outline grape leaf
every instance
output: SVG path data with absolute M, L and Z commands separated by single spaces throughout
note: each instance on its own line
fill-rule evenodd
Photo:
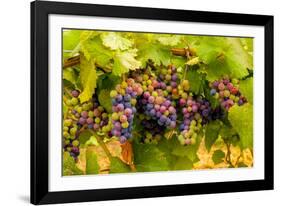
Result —
M 247 50 L 249 52 L 253 52 L 253 40 L 255 39 L 251 38 L 240 38 L 240 40 L 245 50 Z
M 80 49 L 83 53 L 87 61 L 90 61 L 91 57 L 91 55 L 86 47 L 85 48 L 86 44 L 84 43 L 88 42 L 88 41 L 94 33 L 94 31 L 86 30 L 82 32 L 80 36 Z
M 192 66 L 198 64 L 199 64 L 199 57 L 195 57 L 190 59 L 189 59 L 186 64 Z
M 97 156 L 94 151 L 88 148 L 87 147 L 86 156 L 86 174 L 98 174 L 99 172 L 99 167 L 97 159 Z
M 209 122 L 206 126 L 205 137 L 205 145 L 208 150 L 209 152 L 211 148 L 213 144 L 214 144 L 218 137 L 221 127 L 222 123 L 218 120 L 213 121 Z
M 176 157 L 172 168 L 174 170 L 188 170 L 192 169 L 193 165 L 193 162 L 187 157 Z
M 130 70 L 134 70 L 138 69 L 141 65 L 141 63 L 137 60 L 135 58 L 137 55 L 137 49 L 133 49 L 129 50 L 122 52 L 117 51 L 116 56 L 115 54 L 114 61 L 112 71 L 113 74 L 117 76 L 121 76 L 121 75 L 130 71 Z
M 110 173 L 126 173 L 131 172 L 130 168 L 117 157 L 112 157 L 110 160 Z
M 176 156 L 183 157 L 188 157 L 189 160 L 193 162 L 195 162 L 198 158 L 196 152 L 200 144 L 201 138 L 202 137 L 198 138 L 197 137 L 196 144 L 192 145 L 183 146 L 177 141 L 176 145 L 175 143 L 172 150 L 172 154 Z
M 242 78 L 248 75 L 248 71 L 247 68 L 252 68 L 252 56 L 248 54 L 248 52 L 244 50 L 240 40 L 238 38 L 222 37 L 200 37 L 199 44 L 195 45 L 196 51 L 199 57 L 207 66 L 207 78 L 210 82 L 221 78 L 221 76 L 228 75 L 232 78 Z
M 170 59 L 170 63 L 172 64 L 177 68 L 181 67 L 184 68 L 186 63 L 186 59 L 185 57 L 177 56 L 171 56 Z
M 187 72 L 186 79 L 188 79 L 190 86 L 190 91 L 195 92 L 193 93 L 198 94 L 202 93 L 204 81 L 202 74 L 199 74 L 196 70 L 192 69 L 189 69 Z
M 98 94 L 98 98 L 100 105 L 104 107 L 106 110 L 106 111 L 110 113 L 111 111 L 112 113 L 112 105 L 111 101 L 110 92 L 112 90 L 102 89 L 104 90 L 100 90 Z
M 120 77 L 114 75 L 110 73 L 111 74 L 107 73 L 102 75 L 98 78 L 98 88 L 99 90 L 106 89 L 111 90 L 115 89 L 116 85 L 120 83 L 121 83 L 121 81 Z
M 247 103 L 241 106 L 235 105 L 231 107 L 229 111 L 228 118 L 231 124 L 236 131 L 239 135 L 241 143 L 244 148 L 252 148 L 253 144 L 253 107 L 251 104 Z
M 63 155 L 63 174 L 64 176 L 73 175 L 81 175 L 84 173 L 76 166 L 73 156 L 72 158 L 68 152 L 64 152 Z
M 86 141 L 85 145 L 87 146 L 92 145 L 99 146 L 99 144 L 97 140 L 96 136 L 92 136 Z
M 230 125 L 223 124 L 220 130 L 219 134 L 222 138 L 225 141 L 234 145 L 235 146 L 238 142 L 239 144 L 239 138 L 237 133 L 235 129 Z
M 102 41 L 99 35 L 96 35 L 84 41 L 81 41 L 81 52 L 85 54 L 86 53 L 92 59 L 94 59 L 96 64 L 101 67 L 109 67 L 110 69 L 110 66 L 109 66 L 113 59 L 113 53 L 103 45 Z
M 239 89 L 241 93 L 241 94 L 245 96 L 248 102 L 249 101 L 252 105 L 253 103 L 253 78 L 251 77 L 252 78 L 248 78 L 244 80 L 241 80 L 239 85 Z
M 224 156 L 225 158 L 225 153 L 221 150 L 216 150 L 213 154 L 212 159 L 215 164 L 219 164 L 219 163 L 223 162 Z
M 182 36 L 178 35 L 173 35 L 165 34 L 167 35 L 162 35 L 156 39 L 160 42 L 160 43 L 166 46 L 174 46 L 178 45 L 181 41 L 182 40 Z
M 78 138 L 79 138 L 80 145 L 81 144 L 85 144 L 89 139 L 92 135 L 92 133 L 88 130 L 84 130 L 84 131 L 80 133 Z
M 64 57 L 66 58 L 71 57 L 71 55 L 73 51 L 79 43 L 80 42 L 80 38 L 81 30 L 63 30 L 63 47 Z
M 81 103 L 88 101 L 90 99 L 91 99 L 93 93 L 94 93 L 96 86 L 97 77 L 96 73 L 96 69 L 95 65 L 93 61 L 87 61 L 84 55 L 80 55 L 80 75 L 81 83 L 83 87 L 83 89 L 80 95 L 79 96 Z
M 138 46 L 139 51 L 138 54 L 138 58 L 141 62 L 142 67 L 145 67 L 146 65 L 147 60 L 152 60 L 155 64 L 156 65 L 160 65 L 162 64 L 166 66 L 170 63 L 170 51 L 169 49 L 162 46 L 162 45 L 151 42 L 151 43 L 144 42 Z
M 122 50 L 126 50 L 132 47 L 133 43 L 132 41 L 126 38 L 122 37 L 119 33 L 113 32 L 108 32 L 101 35 L 101 37 L 102 41 L 105 46 L 110 48 L 111 50 L 115 50 L 119 49 Z
M 64 69 L 63 70 L 63 79 L 67 80 L 73 84 L 74 85 L 76 85 L 77 77 L 77 75 L 74 69 L 72 68 L 66 68 Z
M 157 145 L 149 144 L 143 144 L 135 142 L 134 143 L 133 147 L 134 155 L 134 162 L 138 172 L 160 171 L 164 171 L 169 170 L 169 164 L 165 153 L 158 148 L 157 149 Z
M 237 75 L 237 77 L 238 79 L 240 74 L 242 78 L 243 77 L 247 75 L 246 74 L 249 72 L 246 72 L 245 68 L 252 69 L 253 67 L 253 58 L 244 48 L 239 38 L 227 38 L 229 45 L 229 47 L 226 54 L 227 59 L 227 63 L 233 71 L 233 76 Z M 240 72 L 237 71 L 240 70 Z

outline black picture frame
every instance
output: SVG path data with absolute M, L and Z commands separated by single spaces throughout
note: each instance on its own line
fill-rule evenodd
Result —
M 218 193 L 235 192 L 259 190 L 269 190 L 273 189 L 274 182 L 273 173 L 273 81 L 273 16 L 242 14 L 210 12 L 164 9 L 146 8 L 85 4 L 56 2 L 35 1 L 31 3 L 31 184 L 31 203 L 36 204 L 65 203 L 70 202 L 93 201 L 123 199 L 170 196 Z M 56 192 L 49 192 L 48 187 L 48 115 L 49 117 L 48 102 L 49 98 L 48 93 L 48 14 L 57 14 L 110 17 L 180 21 L 232 24 L 265 26 L 265 48 L 264 52 L 265 62 L 264 67 L 265 71 L 265 75 L 264 79 L 265 83 L 265 118 L 264 122 L 265 128 L 265 132 L 264 136 L 265 140 L 264 151 L 265 151 L 264 164 L 265 179 L 260 180 L 208 183 L 156 186 L 125 188 L 66 191 Z

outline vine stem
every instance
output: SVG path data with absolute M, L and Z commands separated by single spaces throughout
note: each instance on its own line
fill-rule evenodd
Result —
M 100 136 L 95 133 L 94 131 L 90 130 L 90 132 L 94 135 L 95 135 L 96 138 L 99 144 L 102 148 L 106 154 L 110 161 L 112 158 L 112 156 L 110 152 L 107 147 L 103 141 L 100 137 Z
M 65 60 L 63 65 L 63 69 L 67 69 L 66 68 L 74 66 L 80 64 L 80 54 L 77 55 L 72 57 L 71 57 Z M 102 70 L 102 71 L 106 73 L 111 72 L 112 69 L 108 67 L 103 67 L 100 65 L 96 63 L 95 62 L 95 66 Z

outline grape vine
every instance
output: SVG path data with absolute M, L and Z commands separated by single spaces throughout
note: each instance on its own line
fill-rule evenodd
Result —
M 63 30 L 63 55 L 64 59 L 63 74 L 63 125 L 64 175 L 154 171 L 198 169 L 207 168 L 253 166 L 253 107 L 253 90 L 252 39 L 245 38 L 158 34 L 123 32 L 110 32 L 83 30 Z

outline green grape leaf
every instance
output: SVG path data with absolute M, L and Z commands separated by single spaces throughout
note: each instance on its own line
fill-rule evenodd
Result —
M 63 155 L 63 176 L 76 175 L 81 175 L 84 173 L 76 166 L 74 158 L 70 156 L 71 155 L 67 152 L 64 152 Z
M 67 58 L 71 57 L 72 54 L 74 49 L 76 48 L 80 41 L 80 38 L 81 30 L 63 30 L 63 49 L 64 57 Z
M 79 79 L 78 77 L 76 84 L 77 85 L 75 85 L 69 81 L 65 79 L 63 79 L 63 84 L 64 88 L 66 88 L 70 90 L 76 89 L 80 90 L 79 87 Z
M 85 143 L 86 146 L 92 145 L 99 146 L 99 144 L 97 140 L 96 136 L 91 136 Z
M 134 154 L 134 162 L 138 172 L 162 171 L 166 171 L 169 170 L 169 162 L 168 162 L 166 154 L 158 148 L 157 149 L 157 145 L 151 144 L 143 144 L 134 142 L 133 148 Z
M 88 130 L 84 130 L 84 131 L 80 133 L 78 139 L 81 145 L 82 144 L 83 146 L 83 144 L 87 144 L 86 143 L 90 138 L 92 135 L 92 133 Z
M 86 46 L 86 42 L 88 42 L 88 41 L 94 33 L 94 31 L 86 30 L 82 32 L 80 36 L 80 49 L 83 53 L 83 54 L 88 62 L 89 60 L 90 62 L 91 56 L 91 55 L 89 51 L 85 46 Z
M 248 71 L 247 68 L 252 68 L 252 56 L 248 54 L 248 52 L 244 50 L 243 46 L 239 38 L 221 37 L 200 37 L 199 44 L 195 45 L 196 51 L 199 57 L 207 66 L 207 80 L 212 81 L 219 79 L 224 75 L 228 75 L 232 78 L 236 78 L 240 79 L 248 75 Z
M 198 159 L 196 152 L 197 152 L 201 139 L 201 137 L 198 138 L 196 144 L 194 145 L 184 146 L 180 145 L 179 141 L 178 141 L 176 136 L 175 136 L 170 139 L 163 138 L 158 144 L 157 147 L 158 148 L 163 152 L 164 152 L 166 157 L 169 164 L 169 168 L 172 170 L 188 170 L 192 168 L 193 164 L 194 161 L 195 163 Z
M 80 75 L 81 83 L 83 87 L 83 89 L 80 95 L 79 96 L 81 103 L 85 102 L 92 98 L 92 94 L 95 93 L 96 83 L 97 80 L 96 69 L 95 65 L 93 61 L 87 61 L 85 57 L 82 54 L 80 57 Z
M 177 56 L 171 56 L 170 59 L 170 63 L 172 64 L 177 68 L 181 67 L 184 68 L 186 63 L 186 59 L 185 57 Z
M 110 65 L 113 59 L 113 53 L 103 45 L 102 41 L 99 35 L 94 35 L 94 36 L 83 41 L 81 41 L 81 52 L 85 54 L 87 54 L 88 59 L 93 59 L 98 66 L 102 67 L 106 67 L 110 68 Z
M 97 156 L 95 152 L 92 150 L 88 148 L 87 147 L 86 154 L 86 174 L 98 174 L 99 172 L 99 165 L 97 160 Z
M 70 82 L 74 85 L 76 85 L 77 78 L 78 78 L 76 73 L 74 69 L 72 68 L 67 68 L 63 69 L 63 79 L 64 79 Z
M 248 102 L 249 101 L 252 105 L 253 103 L 253 78 L 251 77 L 252 78 L 248 78 L 244 80 L 241 80 L 239 85 L 239 89 L 241 93 L 241 94 L 245 96 Z
M 122 50 L 126 50 L 132 47 L 133 43 L 132 41 L 128 39 L 123 37 L 119 34 L 115 32 L 108 32 L 101 35 L 101 37 L 102 41 L 105 46 L 110 48 L 112 50 L 118 50 L 118 49 Z
M 142 67 L 145 67 L 146 65 L 147 60 L 151 60 L 156 64 L 154 65 L 158 65 L 158 66 L 162 64 L 166 66 L 170 63 L 170 51 L 169 49 L 162 46 L 162 45 L 151 42 L 151 43 L 144 42 L 138 46 L 139 51 L 138 54 L 138 58 L 141 62 Z
M 219 135 L 219 134 L 222 124 L 219 120 L 217 120 L 209 122 L 206 126 L 205 137 L 205 145 L 208 150 L 209 152 L 210 150 L 210 149 L 217 139 Z
M 219 164 L 219 163 L 223 162 L 223 160 L 225 157 L 225 153 L 221 150 L 216 150 L 213 154 L 212 159 L 215 164 Z
M 174 161 L 174 163 L 172 167 L 173 170 L 191 170 L 193 166 L 193 161 L 192 161 L 187 157 L 176 157 Z
M 106 111 L 110 113 L 111 111 L 112 113 L 112 105 L 111 101 L 110 92 L 112 90 L 103 89 L 101 90 L 100 90 L 98 94 L 98 98 L 100 105 L 104 107 L 106 110 Z
M 135 70 L 140 68 L 141 64 L 142 63 L 134 58 L 137 56 L 137 49 L 132 49 L 130 50 L 129 50 L 122 52 L 117 51 L 115 56 L 113 65 L 112 72 L 114 75 L 119 76 L 128 72 L 131 70 Z
M 251 38 L 240 38 L 240 40 L 245 50 L 249 52 L 253 52 L 253 40 L 255 39 Z
M 190 91 L 191 91 L 196 94 L 198 94 L 202 93 L 204 81 L 202 74 L 199 74 L 196 70 L 192 69 L 187 70 L 186 79 L 188 79 L 190 86 Z
M 106 89 L 111 90 L 115 89 L 116 85 L 120 83 L 121 83 L 121 81 L 120 77 L 114 75 L 110 73 L 111 74 L 107 73 L 102 75 L 98 78 L 98 88 L 99 90 Z
M 220 130 L 219 135 L 221 136 L 223 140 L 234 145 L 234 146 L 238 144 L 236 143 L 239 143 L 239 137 L 235 129 L 230 125 L 223 124 Z
M 166 34 L 167 35 L 162 35 L 156 39 L 160 42 L 160 43 L 166 46 L 174 46 L 178 45 L 181 41 L 182 40 L 182 36 L 178 35 L 174 35 Z
M 236 131 L 239 135 L 243 148 L 252 148 L 253 144 L 253 107 L 251 104 L 247 103 L 241 106 L 235 105 L 231 107 L 229 111 L 228 118 L 231 124 Z
M 195 162 L 198 158 L 196 153 L 199 147 L 201 141 L 201 137 L 199 137 L 198 139 L 197 137 L 196 143 L 193 145 L 188 145 L 184 146 L 179 143 L 179 141 L 176 142 L 178 143 L 175 143 L 172 150 L 172 154 L 176 156 L 183 157 L 188 157 L 189 160 L 193 162 Z
M 112 157 L 110 160 L 110 173 L 126 173 L 131 172 L 130 167 L 124 163 L 117 157 Z
M 227 51 L 227 62 L 230 67 L 234 70 L 233 74 L 235 75 L 236 73 L 237 77 L 238 78 L 239 78 L 238 75 L 242 75 L 241 76 L 246 74 L 245 68 L 252 69 L 253 67 L 253 57 L 244 49 L 243 45 L 240 40 L 240 38 L 227 38 L 229 45 L 229 47 Z M 238 73 L 238 70 L 241 70 L 240 73 Z

